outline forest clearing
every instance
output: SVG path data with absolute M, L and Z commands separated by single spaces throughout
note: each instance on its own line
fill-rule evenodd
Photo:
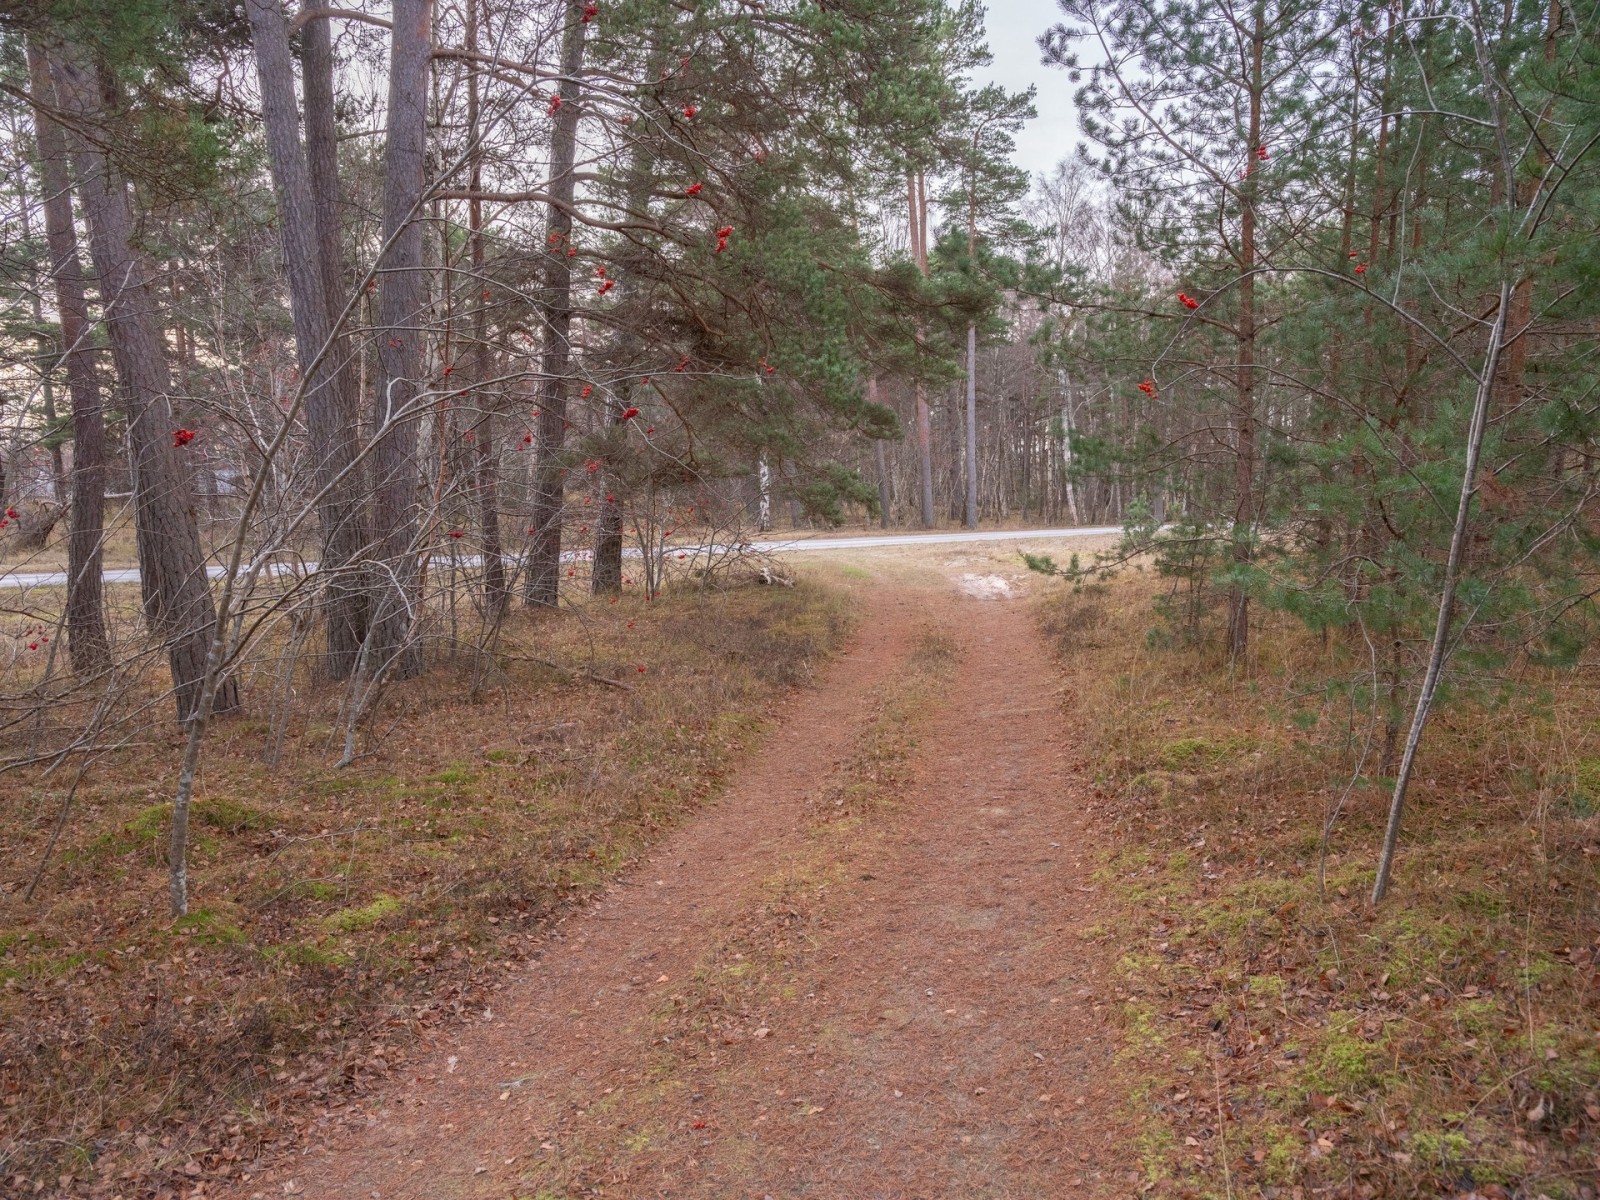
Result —
M 1181 1200 L 1595 1200 L 1600 1189 L 1600 583 L 1600 258 L 1600 11 L 1551 0 L 379 0 L 0 0 L 0 1194 L 109 1200 L 662 1197 L 905 1200 L 1152 1196 Z

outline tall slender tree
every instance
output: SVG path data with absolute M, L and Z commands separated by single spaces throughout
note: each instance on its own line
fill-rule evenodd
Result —
M 371 629 L 368 640 L 372 671 L 406 679 L 422 671 L 422 654 L 416 635 L 421 476 L 417 459 L 419 402 L 423 394 L 422 367 L 427 315 L 423 212 L 426 185 L 428 81 L 432 46 L 432 0 L 394 0 L 391 34 L 382 200 L 383 258 L 378 265 L 376 382 L 373 413 L 371 518 L 378 574 L 371 593 Z
M 352 671 L 365 630 L 365 598 L 349 577 L 360 549 L 360 520 L 355 478 L 350 476 L 354 450 L 349 416 L 352 406 L 346 391 L 352 381 L 340 358 L 345 347 L 335 328 L 343 299 L 332 294 L 321 256 L 326 251 L 297 114 L 287 22 L 279 0 L 247 0 L 246 9 L 251 26 L 269 160 L 277 200 L 299 371 L 306 384 L 306 407 L 322 537 L 320 573 L 332 582 L 324 608 L 328 629 L 328 672 L 341 679 Z
M 133 208 L 126 181 L 90 130 L 106 130 L 112 122 L 102 97 L 115 92 L 114 81 L 75 47 L 65 45 L 51 54 L 51 74 L 58 103 L 76 125 L 72 155 L 106 327 L 128 417 L 127 437 L 131 451 L 141 583 L 146 619 L 167 645 L 178 718 L 188 720 L 199 698 L 215 617 L 188 466 L 178 453 L 187 441 L 174 435 L 168 370 L 149 266 L 135 248 Z M 230 678 L 217 691 L 216 712 L 228 712 L 238 706 L 237 682 Z
M 581 83 L 587 27 L 582 3 L 572 0 L 564 6 L 559 81 L 552 100 L 549 200 L 546 207 L 544 265 L 540 296 L 543 341 L 538 424 L 538 463 L 530 525 L 532 529 L 524 599 L 532 606 L 553 607 L 558 603 L 561 568 L 562 525 L 565 503 L 563 452 L 568 424 L 567 396 L 571 359 L 571 330 L 573 318 L 571 243 L 576 185 L 575 159 L 577 130 L 581 115 Z
M 70 398 L 73 447 L 65 625 L 72 665 L 79 672 L 102 671 L 110 665 L 111 650 L 106 623 L 102 580 L 106 454 L 102 395 L 92 359 L 94 349 L 73 212 L 67 137 L 50 113 L 58 106 L 46 52 L 36 37 L 29 39 L 26 47 L 42 187 L 47 248 L 57 313 L 61 354 L 64 361 Z

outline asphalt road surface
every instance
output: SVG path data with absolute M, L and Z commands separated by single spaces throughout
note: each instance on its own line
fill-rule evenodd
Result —
M 756 541 L 748 546 L 752 551 L 776 554 L 895 547 L 925 544 L 955 544 L 1027 540 L 1068 539 L 1119 534 L 1117 526 L 1093 526 L 1030 530 L 1016 530 L 831 537 Z M 65 571 L 13 572 L 0 575 L 0 588 L 64 587 L 68 579 Z M 137 567 L 104 570 L 103 579 L 107 585 L 138 583 L 140 575 Z M 316 571 L 316 562 L 275 563 L 269 570 L 274 573 L 296 574 Z M 564 553 L 564 561 L 585 561 L 591 556 L 588 550 L 575 550 Z M 482 561 L 476 556 L 463 556 L 454 560 L 457 566 L 473 567 Z M 673 546 L 673 553 L 706 552 L 707 546 Z M 227 568 L 216 564 L 208 567 L 209 578 L 222 578 Z M 452 560 L 443 556 L 434 560 L 436 566 L 449 566 Z M 638 549 L 624 550 L 626 557 L 638 557 Z M 711 548 L 722 552 L 734 547 L 717 546 Z

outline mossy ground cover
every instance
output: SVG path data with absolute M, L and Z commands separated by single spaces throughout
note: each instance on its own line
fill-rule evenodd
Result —
M 0 846 L 9 865 L 0 893 L 0 1187 L 138 1195 L 238 1172 L 269 1142 L 325 1119 L 402 1068 L 423 1030 L 470 1017 L 490 1004 L 502 963 L 522 959 L 543 921 L 596 890 L 711 794 L 760 732 L 765 708 L 836 649 L 849 625 L 843 592 L 804 582 L 795 589 L 754 587 L 589 605 L 559 616 L 515 615 L 485 689 L 482 666 L 465 654 L 390 692 L 356 763 L 338 770 L 337 689 L 303 677 L 276 766 L 264 755 L 272 734 L 260 714 L 219 722 L 196 789 L 191 860 L 192 912 L 174 923 L 165 913 L 166 838 L 181 735 L 171 728 L 95 761 L 77 792 L 64 834 L 32 904 L 21 898 L 59 810 L 61 781 L 17 770 L 0 778 Z M 580 672 L 625 681 L 608 688 Z
M 1231 672 L 1213 648 L 1151 648 L 1151 583 L 1136 576 L 1072 595 L 1064 588 L 1043 600 L 1041 618 L 1057 641 L 1098 812 L 1115 837 L 1102 853 L 1097 883 L 1126 916 L 1100 933 L 1122 949 L 1114 996 L 1144 1192 L 1168 1196 L 1593 1197 L 1600 1172 L 1600 878 L 1600 819 L 1587 797 L 1600 794 L 1600 710 L 1580 677 L 1527 668 L 1491 702 L 1460 696 L 1429 727 L 1390 899 L 1376 911 L 1367 903 L 1387 805 L 1386 780 L 1353 777 L 1366 737 L 1366 713 L 1339 682 L 1360 672 L 1356 654 L 1271 616 L 1261 618 L 1247 669 Z

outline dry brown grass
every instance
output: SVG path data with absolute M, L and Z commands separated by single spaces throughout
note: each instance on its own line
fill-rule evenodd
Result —
M 1063 588 L 1040 602 L 1044 626 L 1057 640 L 1101 814 L 1116 834 L 1097 879 L 1126 918 L 1102 934 L 1123 948 L 1116 996 L 1146 1192 L 1177 1196 L 1376 1196 L 1593 1197 L 1600 1168 L 1600 999 L 1595 968 L 1600 946 L 1600 711 L 1583 675 L 1526 670 L 1498 705 L 1461 700 L 1438 716 L 1426 737 L 1391 899 L 1376 913 L 1367 904 L 1388 799 L 1379 782 L 1350 783 L 1367 716 L 1327 682 L 1356 675 L 1360 663 L 1275 615 L 1262 618 L 1249 675 L 1231 678 L 1213 648 L 1150 649 L 1152 582 L 1137 578 L 1075 596 Z M 1329 839 L 1326 894 L 1319 893 L 1320 830 L 1346 788 L 1350 792 Z
M 393 691 L 378 717 L 369 754 L 340 771 L 332 689 L 301 689 L 278 767 L 263 761 L 268 723 L 252 717 L 219 724 L 196 793 L 191 915 L 174 924 L 164 915 L 165 834 L 178 754 L 176 728 L 100 761 L 79 790 L 75 814 L 34 905 L 20 899 L 60 802 L 51 782 L 15 773 L 0 777 L 0 850 L 8 864 L 0 894 L 0 1179 L 19 1189 L 149 1195 L 199 1173 L 226 1176 L 380 1084 L 407 1061 L 422 1030 L 473 1016 L 492 1003 L 501 963 L 525 955 L 533 931 L 570 901 L 591 893 L 712 792 L 758 732 L 766 706 L 836 647 L 849 624 L 841 592 L 802 582 L 796 590 L 751 588 L 586 606 L 581 614 L 515 617 L 483 700 L 470 703 L 471 655 Z M 606 687 L 533 659 L 627 680 L 628 690 Z

